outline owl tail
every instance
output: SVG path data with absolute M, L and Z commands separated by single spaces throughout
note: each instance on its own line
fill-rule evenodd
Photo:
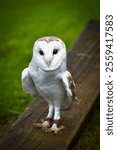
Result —
M 62 105 L 61 110 L 65 110 L 63 111 L 70 109 L 73 103 L 73 98 L 72 97 L 68 97 L 67 94 L 62 102 Z

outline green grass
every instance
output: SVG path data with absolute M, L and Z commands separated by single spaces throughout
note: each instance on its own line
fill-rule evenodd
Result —
M 27 66 L 30 61 L 32 54 L 32 47 L 35 40 L 40 37 L 48 35 L 53 35 L 61 37 L 66 44 L 68 50 L 72 45 L 74 41 L 81 31 L 88 20 L 92 19 L 99 20 L 99 0 L 87 0 L 83 1 L 79 0 L 70 0 L 72 1 L 65 0 L 54 1 L 56 0 L 49 1 L 43 0 L 44 1 L 34 0 L 23 0 L 17 1 L 13 0 L 9 1 L 4 0 L 0 0 L 0 69 L 0 79 L 1 77 L 0 86 L 0 117 L 10 116 L 15 115 L 19 115 L 30 101 L 31 97 L 27 95 L 22 91 L 21 82 L 21 73 L 23 69 Z
M 53 0 L 47 1 L 49 0 L 18 0 L 20 1 L 13 0 L 7 1 L 9 0 L 0 0 L 0 80 L 1 78 L 0 85 L 0 118 L 18 116 L 24 109 L 30 101 L 31 101 L 32 97 L 24 93 L 21 86 L 21 73 L 24 68 L 27 67 L 31 59 L 32 53 L 32 47 L 35 40 L 40 37 L 48 35 L 52 35 L 60 37 L 65 43 L 68 51 L 84 27 L 88 20 L 99 20 L 99 0 L 59 0 L 57 1 Z

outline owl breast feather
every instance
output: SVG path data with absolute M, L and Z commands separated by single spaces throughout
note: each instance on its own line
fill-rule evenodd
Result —
M 32 72 L 31 70 L 31 73 L 30 73 L 36 88 L 39 93 L 39 95 L 40 93 L 42 97 L 46 99 L 58 99 L 62 98 L 62 99 L 64 98 L 65 90 L 63 86 L 63 85 L 62 81 L 58 78 L 57 77 L 55 73 L 54 75 L 54 71 L 52 75 L 52 73 L 48 74 L 48 72 L 40 71 Z

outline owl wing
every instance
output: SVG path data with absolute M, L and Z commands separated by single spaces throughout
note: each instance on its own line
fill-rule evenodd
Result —
M 66 72 L 62 73 L 61 78 L 63 82 L 66 92 L 68 97 L 72 99 L 75 99 L 75 91 L 76 87 L 74 81 L 70 72 L 68 71 L 64 71 Z
M 25 68 L 22 72 L 22 77 L 21 81 L 22 79 L 22 85 L 23 89 L 27 94 L 28 92 L 31 96 L 35 96 L 35 98 L 38 94 L 38 93 L 36 89 L 33 81 L 29 73 L 29 68 Z

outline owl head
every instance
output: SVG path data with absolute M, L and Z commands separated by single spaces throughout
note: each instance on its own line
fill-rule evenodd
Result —
M 33 57 L 37 63 L 40 68 L 46 71 L 56 70 L 61 64 L 62 63 L 65 58 L 66 60 L 66 48 L 64 43 L 60 38 L 52 36 L 48 36 L 50 37 L 44 37 L 39 39 L 34 43 L 33 52 Z

